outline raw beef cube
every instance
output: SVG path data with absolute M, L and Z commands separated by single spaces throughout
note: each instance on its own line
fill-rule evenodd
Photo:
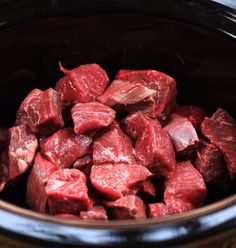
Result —
M 171 141 L 167 133 L 161 126 L 158 120 L 154 120 L 144 116 L 140 114 L 135 114 L 132 119 L 133 123 L 136 119 L 136 125 L 133 125 L 132 128 L 135 132 L 138 138 L 135 145 L 135 154 L 137 162 L 146 167 L 153 173 L 158 176 L 162 175 L 168 177 L 175 168 L 175 155 L 173 146 Z
M 24 125 L 20 125 L 12 127 L 8 131 L 8 136 L 6 148 L 7 149 L 3 152 L 5 153 L 4 166 L 6 166 L 8 174 L 8 180 L 13 180 L 15 179 L 26 171 L 31 165 L 33 161 L 37 151 L 38 147 L 38 143 L 37 139 L 33 133 L 29 130 L 29 128 Z
M 73 104 L 87 102 L 91 101 L 96 99 L 96 97 L 102 94 L 109 83 L 109 79 L 106 73 L 100 66 L 96 64 L 92 64 L 82 65 L 72 70 L 68 70 L 62 67 L 60 63 L 60 70 L 66 75 L 58 81 L 55 87 L 56 90 L 62 94 L 62 99 L 65 104 Z
M 150 179 L 145 180 L 143 183 L 142 183 L 140 187 L 140 191 L 145 194 L 151 196 L 156 196 L 157 194 L 156 188 L 152 180 Z
M 163 203 L 150 203 L 152 204 L 148 204 L 148 217 L 153 218 L 169 215 L 170 215 L 169 209 L 167 205 Z
M 186 203 L 186 210 L 195 209 L 193 208 L 201 207 L 204 203 L 206 196 L 206 187 L 203 179 L 201 175 L 193 166 L 189 161 L 184 161 L 186 162 L 177 163 L 175 171 L 170 178 L 166 179 L 165 186 L 164 197 L 164 201 L 168 207 L 171 207 L 177 211 L 179 207 L 182 212 L 183 209 L 183 203 Z
M 2 152 L 6 147 L 7 138 L 8 134 L 8 129 L 4 127 L 0 126 L 0 155 Z
M 116 125 L 112 125 L 109 130 L 104 133 L 94 141 L 93 148 L 93 162 L 94 164 L 115 163 L 126 163 L 130 164 L 135 163 L 135 160 L 133 152 L 132 145 L 130 138 Z
M 196 130 L 199 130 L 201 124 L 205 117 L 207 116 L 204 110 L 201 108 L 197 106 L 191 105 L 185 105 L 187 106 L 182 106 L 176 109 L 177 110 L 173 113 L 184 117 L 185 117 L 190 121 Z
M 146 211 L 145 206 L 143 202 L 139 197 L 132 195 L 127 195 L 129 196 L 125 196 L 113 202 L 107 202 L 105 203 L 108 208 L 109 208 L 114 219 L 122 220 L 129 219 L 145 219 L 146 217 Z
M 35 89 L 29 93 L 29 94 L 22 103 L 17 113 L 16 118 L 16 124 L 24 124 L 28 125 L 33 133 L 38 133 L 42 135 L 46 135 L 51 133 L 63 127 L 64 123 L 61 112 L 61 102 L 59 93 L 53 89 L 49 88 L 48 90 L 42 91 L 38 89 Z
M 45 159 L 41 154 L 42 153 L 38 153 L 35 159 L 34 164 L 28 178 L 27 182 L 26 201 L 29 206 L 34 210 L 39 212 L 44 213 L 46 212 L 47 198 L 45 188 L 48 178 L 53 172 L 57 170 L 57 166 Z
M 42 152 L 47 158 L 50 161 L 58 166 L 58 168 L 67 168 L 71 166 L 76 159 L 83 156 L 88 153 L 89 147 L 92 141 L 91 137 L 87 135 L 78 135 L 74 133 L 73 128 L 66 128 L 58 131 L 49 137 L 47 138 L 41 139 L 40 143 Z
M 87 175 L 90 174 L 91 168 L 93 164 L 92 163 L 92 157 L 90 155 L 86 155 L 83 157 L 79 158 L 74 162 L 73 167 L 73 168 L 77 169 L 81 171 Z
M 92 202 L 88 195 L 88 189 L 86 185 L 86 176 L 81 171 L 74 169 L 59 169 L 51 174 L 48 179 L 45 190 L 46 190 L 46 194 L 48 199 L 48 203 L 49 213 L 53 215 L 63 213 L 69 213 L 74 214 L 78 213 L 82 210 L 88 210 L 92 208 Z
M 223 158 L 218 148 L 213 145 L 202 140 L 201 140 L 198 146 L 192 155 L 191 158 L 192 163 L 195 167 L 200 173 L 203 177 L 205 182 L 218 181 L 220 177 L 224 176 L 225 172 L 225 166 Z
M 145 167 L 135 164 L 123 164 L 111 164 L 95 165 L 92 167 L 90 177 L 92 185 L 101 193 L 108 198 L 114 200 L 118 199 L 125 195 L 132 194 L 136 193 L 139 185 L 145 180 L 152 175 Z
M 197 145 L 199 141 L 198 136 L 195 129 L 192 124 L 187 118 L 173 114 L 171 117 L 170 121 L 164 128 L 164 129 L 169 135 L 171 139 L 174 146 L 176 152 L 180 154 L 186 154 L 186 153 Z
M 90 210 L 86 211 L 81 211 L 79 217 L 84 220 L 108 220 L 108 219 L 105 208 L 102 206 L 92 206 L 94 207 Z
M 155 110 L 152 114 L 153 117 L 157 117 L 160 121 L 165 121 L 169 115 L 176 107 L 176 93 L 177 95 L 176 87 L 176 83 L 174 79 L 167 75 L 161 72 L 154 70 L 120 70 L 116 76 L 116 79 L 126 81 L 130 83 L 138 83 L 148 88 L 156 91 L 157 93 L 155 97 Z
M 87 103 L 79 103 L 77 104 L 71 109 L 72 117 L 74 124 L 74 132 L 78 134 L 81 134 L 86 132 L 89 131 L 109 126 L 113 121 L 115 117 L 115 111 L 109 107 L 97 102 L 89 102 Z
M 109 87 L 105 90 L 104 94 L 99 97 L 98 98 L 99 101 L 106 105 L 118 110 L 131 113 L 140 110 L 142 110 L 148 107 L 152 109 L 153 112 L 155 109 L 155 103 L 154 98 L 156 94 L 156 91 L 148 88 L 138 83 L 130 83 L 126 81 L 118 80 L 114 80 Z
M 211 118 L 205 118 L 201 126 L 201 131 L 205 137 L 209 139 L 211 143 L 217 147 L 221 152 L 223 155 L 230 175 L 232 179 L 235 178 L 236 170 L 236 152 L 235 154 L 236 148 L 236 123 L 232 117 L 224 110 L 219 108 L 213 115 Z
M 149 216 L 149 217 L 154 218 L 168 215 L 172 215 L 188 211 L 192 209 L 192 205 L 190 203 L 179 200 L 175 200 L 172 204 L 167 205 L 163 203 L 156 203 L 148 204 Z

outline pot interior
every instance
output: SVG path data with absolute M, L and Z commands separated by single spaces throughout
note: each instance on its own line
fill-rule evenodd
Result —
M 192 25 L 145 15 L 114 14 L 108 15 L 73 17 L 57 17 L 39 20 L 6 29 L 0 31 L 1 40 L 0 47 L 1 60 L 0 73 L 0 125 L 12 126 L 14 122 L 14 117 L 20 103 L 33 88 L 45 89 L 53 86 L 62 75 L 57 62 L 61 61 L 64 67 L 70 69 L 81 64 L 92 63 L 97 63 L 105 69 L 111 80 L 119 69 L 154 69 L 162 71 L 175 78 L 178 85 L 178 101 L 179 105 L 188 104 L 200 105 L 210 115 L 219 107 L 226 109 L 236 119 L 236 72 L 235 68 L 236 56 L 236 44 L 234 40 L 218 33 L 210 32 Z M 7 190 L 0 197 L 11 203 L 28 208 L 24 203 L 26 179 L 23 178 L 20 183 Z M 231 195 L 235 192 L 235 184 L 229 189 L 219 194 L 217 189 L 209 187 L 208 204 Z

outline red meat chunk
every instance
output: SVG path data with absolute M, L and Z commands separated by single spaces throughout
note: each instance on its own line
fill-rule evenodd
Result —
M 41 154 L 42 153 L 38 153 L 35 159 L 34 164 L 28 178 L 27 183 L 26 201 L 29 206 L 34 210 L 43 213 L 46 213 L 47 199 L 45 188 L 47 181 L 49 177 L 53 172 L 57 170 L 57 166 L 45 159 Z
M 156 203 L 148 204 L 148 216 L 152 218 L 160 217 L 163 216 L 172 215 L 188 211 L 192 209 L 192 207 L 190 203 L 179 200 L 175 200 L 172 205 L 167 205 L 163 203 Z
M 4 179 L 6 179 L 2 181 L 9 181 L 13 180 L 17 178 L 22 174 L 27 171 L 27 170 L 31 165 L 33 161 L 38 148 L 38 143 L 37 139 L 34 134 L 33 135 L 27 126 L 22 125 L 11 127 L 8 131 L 8 137 L 6 146 L 6 150 L 5 150 L 1 160 L 1 169 Z
M 95 164 L 114 163 L 126 163 L 130 164 L 135 163 L 135 158 L 133 153 L 132 144 L 130 138 L 117 126 L 119 125 L 112 125 L 110 129 L 104 133 L 94 141 L 93 148 L 93 163 Z
M 92 163 L 92 157 L 90 155 L 86 155 L 83 157 L 79 158 L 74 162 L 73 167 L 73 168 L 77 169 L 81 171 L 87 175 L 90 174 L 91 168 L 93 164 Z
M 146 180 L 141 184 L 140 189 L 140 191 L 145 194 L 150 196 L 154 196 L 153 197 L 157 195 L 156 187 L 155 186 L 152 180 L 150 178 Z
M 4 150 L 6 146 L 8 133 L 8 129 L 4 127 L 0 126 L 0 154 L 1 154 L 3 150 Z
M 89 64 L 85 65 L 82 65 L 72 70 L 67 70 L 60 65 L 60 70 L 66 75 L 58 81 L 55 87 L 56 90 L 61 93 L 64 104 L 75 104 L 80 102 L 82 103 L 92 101 L 96 99 L 96 97 L 102 94 L 109 83 L 109 79 L 106 73 L 99 65 L 95 64 Z
M 55 164 L 60 168 L 67 168 L 71 166 L 76 159 L 83 156 L 88 153 L 90 145 L 92 141 L 91 137 L 87 135 L 78 135 L 74 133 L 73 128 L 66 128 L 58 131 L 49 137 L 41 140 L 40 144 L 42 153 L 46 156 L 49 161 Z
M 112 109 L 100 103 L 96 102 L 90 102 L 86 103 L 79 103 L 77 104 L 71 109 L 72 117 L 74 124 L 74 132 L 78 134 L 81 134 L 86 132 L 89 131 L 109 126 L 113 121 L 115 117 L 115 111 Z
M 185 105 L 187 106 L 182 106 L 176 109 L 177 110 L 173 113 L 184 117 L 185 117 L 190 121 L 196 130 L 199 130 L 201 124 L 205 117 L 207 116 L 204 110 L 201 108 L 197 106 L 191 105 Z
M 151 119 L 140 114 L 134 114 L 132 117 L 132 122 L 126 122 L 126 124 L 130 125 L 130 130 L 133 130 L 133 136 L 138 137 L 135 146 L 135 154 L 137 162 L 146 167 L 152 172 L 158 176 L 162 175 L 168 177 L 175 168 L 175 155 L 173 146 L 171 141 L 166 131 L 160 125 L 159 121 Z
M 105 208 L 102 206 L 92 206 L 94 207 L 90 210 L 86 211 L 81 211 L 79 217 L 84 220 L 108 220 L 108 219 Z
M 63 213 L 69 213 L 74 214 L 78 213 L 82 210 L 88 210 L 92 208 L 92 202 L 88 195 L 88 189 L 86 185 L 86 176 L 81 171 L 74 169 L 59 169 L 51 174 L 48 179 L 45 190 L 46 190 L 46 194 L 48 199 L 48 205 L 49 213 L 53 215 Z
M 145 167 L 135 164 L 123 164 L 111 164 L 95 165 L 92 167 L 90 177 L 92 185 L 101 193 L 108 198 L 114 200 L 121 198 L 123 196 L 130 194 L 135 194 L 137 191 L 139 185 L 145 180 L 152 175 Z
M 163 203 L 151 203 L 153 204 L 148 204 L 148 217 L 153 218 L 169 215 L 170 215 L 170 213 L 169 209 L 167 205 Z
M 209 143 L 202 140 L 201 141 L 195 151 L 193 155 L 192 153 L 191 160 L 192 162 L 195 167 L 200 173 L 203 177 L 205 182 L 217 181 L 222 177 L 224 177 L 225 171 L 225 166 L 222 155 L 221 154 L 219 150 L 213 145 Z
M 195 129 L 192 124 L 187 118 L 175 114 L 171 114 L 170 122 L 164 127 L 164 129 L 169 135 L 171 139 L 174 146 L 175 150 L 178 154 L 185 154 L 190 150 L 194 148 L 198 143 L 199 141 L 198 136 Z
M 98 96 L 98 100 L 104 104 L 113 108 L 117 110 L 123 111 L 131 113 L 141 110 L 148 107 L 153 111 L 155 110 L 155 103 L 154 98 L 156 94 L 156 91 L 148 88 L 138 83 L 131 83 L 126 81 L 118 80 L 114 80 L 104 93 L 104 94 L 99 97 Z
M 224 110 L 219 108 L 213 115 L 211 118 L 205 118 L 201 126 L 201 131 L 205 137 L 209 139 L 211 143 L 217 147 L 223 155 L 230 175 L 232 179 L 235 178 L 236 172 L 236 152 L 235 154 L 236 148 L 236 123 L 232 117 Z
M 145 206 L 141 198 L 138 197 L 133 195 L 127 195 L 113 202 L 106 202 L 106 205 L 110 210 L 113 217 L 114 218 L 119 220 L 132 219 L 145 219 L 146 217 L 146 211 Z
M 48 90 L 42 91 L 38 89 L 35 89 L 29 93 L 29 94 L 22 103 L 17 113 L 16 118 L 16 124 L 24 124 L 28 125 L 33 133 L 38 133 L 42 135 L 46 135 L 51 133 L 63 127 L 64 123 L 61 112 L 61 102 L 59 93 L 53 89 L 49 88 Z
M 203 179 L 201 175 L 193 166 L 189 161 L 184 161 L 186 162 L 177 163 L 175 171 L 170 178 L 166 179 L 165 186 L 164 197 L 164 201 L 166 204 L 168 206 L 175 209 L 176 212 L 182 212 L 184 206 L 188 210 L 203 206 L 206 196 L 206 187 Z M 180 211 L 177 209 L 180 208 Z
M 156 91 L 155 102 L 156 107 L 154 113 L 152 113 L 152 116 L 157 118 L 162 121 L 165 121 L 169 115 L 176 107 L 176 93 L 177 95 L 176 87 L 176 83 L 174 79 L 163 73 L 155 70 L 120 70 L 116 76 L 116 79 L 130 82 L 131 83 L 138 83 L 148 88 Z

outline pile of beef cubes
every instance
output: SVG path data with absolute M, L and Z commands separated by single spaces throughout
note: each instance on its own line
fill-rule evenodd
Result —
M 217 184 L 234 179 L 236 172 L 236 124 L 232 117 L 224 110 L 220 108 L 209 118 L 203 109 L 197 106 L 178 106 L 176 99 L 176 80 L 161 72 L 153 70 L 120 70 L 111 84 L 106 73 L 98 64 L 87 64 L 68 71 L 60 65 L 60 69 L 64 72 L 65 76 L 58 81 L 54 89 L 50 88 L 44 91 L 37 89 L 32 90 L 21 104 L 16 115 L 15 126 L 8 129 L 0 128 L 0 150 L 1 154 L 0 171 L 0 192 L 18 182 L 22 175 L 28 172 L 26 199 L 27 204 L 36 211 L 66 218 L 75 218 L 87 220 L 129 219 L 141 219 L 176 214 L 203 206 L 206 200 L 208 183 L 214 182 Z

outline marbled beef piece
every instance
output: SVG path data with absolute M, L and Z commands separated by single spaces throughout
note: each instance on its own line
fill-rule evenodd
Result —
M 144 203 L 140 197 L 133 195 L 127 195 L 113 202 L 105 202 L 106 207 L 109 209 L 113 218 L 118 220 L 135 219 L 146 219 L 146 208 Z
M 185 105 L 187 106 L 182 106 L 177 108 L 174 113 L 175 114 L 185 117 L 189 120 L 197 131 L 200 129 L 200 126 L 204 119 L 207 115 L 204 110 L 200 107 L 192 105 Z
M 131 117 L 127 117 L 130 118 L 125 123 L 132 134 L 132 136 L 137 138 L 135 145 L 135 154 L 137 162 L 142 165 L 148 168 L 150 171 L 158 176 L 162 175 L 168 177 L 175 169 L 175 154 L 173 146 L 169 136 L 165 130 L 161 126 L 158 120 L 154 120 L 141 114 L 135 114 Z
M 148 88 L 156 91 L 155 102 L 155 111 L 150 113 L 152 117 L 157 117 L 161 122 L 165 122 L 169 115 L 176 107 L 176 96 L 177 92 L 176 87 L 176 81 L 169 76 L 161 72 L 154 70 L 120 70 L 116 76 L 116 79 L 119 80 L 127 81 L 130 83 L 138 83 Z
M 63 127 L 64 125 L 64 121 L 62 117 L 61 109 L 61 105 L 60 94 L 56 91 L 50 88 L 42 92 L 40 89 L 35 89 L 29 93 L 29 94 L 22 103 L 17 113 L 16 118 L 16 124 L 24 124 L 28 125 L 33 133 L 38 133 L 42 135 L 46 135 L 51 133 Z
M 175 172 L 173 173 L 171 177 L 166 179 L 165 185 L 164 196 L 164 201 L 167 206 L 172 208 L 178 212 L 178 209 L 183 212 L 183 207 L 185 208 L 184 210 L 188 210 L 203 206 L 206 196 L 206 192 L 207 192 L 205 184 L 203 178 L 199 172 L 193 166 L 189 161 L 184 161 L 186 162 L 177 163 Z
M 232 117 L 224 110 L 219 108 L 213 115 L 211 118 L 205 118 L 201 126 L 201 131 L 204 136 L 214 145 L 218 148 L 223 155 L 224 158 L 230 175 L 232 179 L 235 178 L 236 170 L 236 152 L 235 154 L 236 148 L 236 123 Z
M 138 190 L 138 188 L 141 183 L 152 175 L 145 167 L 135 164 L 124 164 L 118 163 L 120 164 L 110 164 L 94 165 L 91 170 L 90 179 L 93 186 L 95 188 L 102 194 L 108 198 L 114 200 L 118 199 L 126 195 L 135 194 Z
M 87 210 L 91 209 L 93 205 L 91 200 L 88 195 L 88 189 L 86 185 L 86 177 L 83 172 L 75 169 L 59 169 L 51 174 L 49 177 L 45 188 L 48 201 L 48 205 L 49 213 L 54 215 L 56 214 L 65 213 L 78 214 L 82 210 Z
M 226 167 L 224 162 L 223 157 L 218 148 L 212 144 L 209 143 L 202 140 L 201 140 L 198 146 L 193 153 L 190 158 L 192 163 L 195 167 L 200 173 L 203 177 L 205 182 L 219 181 L 222 176 L 222 179 L 225 175 L 225 171 Z
M 199 141 L 197 133 L 191 122 L 186 118 L 175 114 L 172 114 L 168 123 L 164 128 L 164 129 L 169 135 L 171 139 L 177 154 L 185 155 L 188 152 L 194 148 L 195 148 Z
M 32 134 L 29 128 L 24 125 L 19 125 L 13 127 L 8 130 L 8 136 L 6 144 L 6 148 L 3 153 L 1 157 L 0 170 L 0 174 L 2 178 L 1 180 L 2 184 L 1 188 L 3 189 L 3 187 L 6 182 L 11 181 L 17 178 L 29 169 L 32 164 L 38 148 L 38 143 L 37 139 L 33 133 Z
M 130 164 L 135 163 L 135 158 L 133 152 L 132 143 L 130 139 L 119 127 L 117 123 L 113 125 L 110 128 L 94 141 L 93 148 L 93 163 L 95 164 L 114 163 L 125 163 Z
M 148 216 L 152 218 L 160 217 L 163 216 L 172 215 L 188 211 L 192 209 L 192 205 L 188 202 L 186 202 L 179 200 L 175 200 L 173 203 L 173 204 L 166 205 L 165 203 L 154 203 L 148 204 Z
M 77 215 L 71 214 L 64 213 L 60 214 L 56 214 L 55 217 L 64 218 L 62 219 L 67 219 L 80 220 L 80 217 Z
M 81 218 L 79 219 L 88 220 L 104 220 L 104 221 L 108 220 L 107 214 L 105 208 L 102 206 L 96 205 L 92 207 L 93 208 L 87 211 L 81 211 L 79 217 Z
M 8 132 L 8 128 L 1 126 L 0 127 L 0 155 L 6 147 Z
M 58 169 L 56 165 L 50 162 L 43 157 L 39 151 L 34 161 L 34 164 L 30 173 L 27 181 L 26 202 L 33 210 L 43 213 L 46 213 L 47 199 L 45 188 L 48 179 L 51 174 Z
M 148 204 L 148 217 L 153 218 L 155 218 L 163 216 L 171 215 L 169 209 L 167 205 L 163 203 L 150 203 L 152 204 Z
M 87 154 L 89 150 L 90 146 L 92 142 L 92 137 L 88 135 L 78 135 L 74 133 L 73 128 L 65 128 L 58 131 L 49 137 L 47 138 L 41 139 L 40 143 L 42 154 L 51 162 L 55 164 L 60 168 L 69 168 L 77 158 L 81 157 Z
M 156 91 L 148 88 L 138 83 L 131 83 L 127 81 L 118 80 L 114 80 L 101 96 L 97 98 L 100 102 L 117 110 L 122 112 L 126 112 L 131 113 L 148 108 L 152 113 L 155 109 L 155 103 L 154 99 L 157 93 Z
M 95 64 L 90 64 L 82 65 L 72 70 L 68 70 L 62 67 L 60 63 L 60 70 L 66 75 L 58 81 L 55 87 L 56 90 L 61 93 L 64 105 L 88 102 L 96 99 L 96 97 L 102 94 L 109 83 L 109 79 L 106 73 L 99 65 Z
M 89 131 L 98 129 L 100 128 L 109 126 L 113 121 L 115 118 L 115 111 L 109 107 L 98 102 L 90 102 L 86 103 L 78 103 L 71 109 L 72 117 L 74 124 L 74 131 L 76 134 L 80 134 L 85 133 Z

